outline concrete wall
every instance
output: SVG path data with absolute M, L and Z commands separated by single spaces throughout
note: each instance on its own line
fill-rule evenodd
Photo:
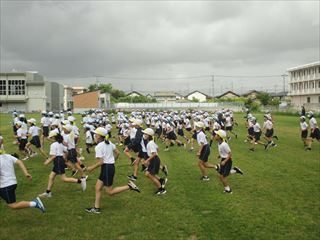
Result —
M 42 111 L 46 110 L 46 105 L 45 86 L 43 85 L 31 85 L 27 87 L 27 106 L 25 111 L 27 112 L 38 111 Z

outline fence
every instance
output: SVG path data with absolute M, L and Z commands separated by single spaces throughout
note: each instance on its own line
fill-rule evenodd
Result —
M 113 109 L 129 110 L 134 109 L 187 109 L 208 110 L 214 110 L 223 108 L 227 109 L 227 108 L 232 110 L 233 111 L 241 111 L 243 107 L 243 103 L 234 102 L 230 102 L 208 103 L 198 103 L 190 102 L 186 103 L 168 102 L 164 102 L 162 103 L 120 103 L 112 104 L 111 107 Z

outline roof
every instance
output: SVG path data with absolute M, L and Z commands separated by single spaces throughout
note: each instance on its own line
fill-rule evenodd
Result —
M 176 97 L 176 94 L 174 92 L 170 91 L 159 91 L 154 93 L 154 97 Z
M 144 95 L 136 91 L 132 91 L 128 93 L 127 96 L 131 95 L 132 94 L 136 94 L 140 96 L 142 96 Z
M 225 95 L 229 94 L 229 93 L 238 97 L 239 97 L 241 96 L 237 94 L 232 91 L 228 91 L 218 96 L 216 96 L 216 98 L 220 98 L 224 96 Z
M 253 93 L 260 93 L 260 91 L 255 90 L 251 90 L 246 93 L 242 94 L 242 96 L 247 96 Z
M 90 93 L 97 92 L 99 93 L 97 94 L 100 94 L 100 90 L 97 90 L 93 91 L 86 91 L 81 93 L 75 94 L 72 96 L 77 96 Z
M 207 97 L 208 98 L 212 98 L 212 97 L 204 93 L 197 90 L 194 91 L 190 93 L 185 96 L 186 98 L 192 94 L 197 92 Z
M 288 72 L 290 72 L 303 69 L 307 68 L 312 67 L 320 66 L 320 61 L 316 61 L 318 62 L 315 62 L 307 64 L 301 65 L 287 69 Z

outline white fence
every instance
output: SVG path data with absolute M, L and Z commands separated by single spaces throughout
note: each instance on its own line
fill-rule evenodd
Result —
M 111 108 L 114 109 L 120 109 L 124 110 L 131 109 L 190 109 L 209 110 L 213 110 L 217 109 L 226 108 L 230 109 L 234 111 L 241 111 L 244 105 L 241 103 L 230 102 L 208 103 L 193 103 L 195 102 L 186 103 L 166 102 L 168 103 L 162 102 L 164 103 L 117 103 L 112 105 Z

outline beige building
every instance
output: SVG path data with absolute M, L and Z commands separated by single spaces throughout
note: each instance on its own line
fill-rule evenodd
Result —
M 217 98 L 219 98 L 232 99 L 240 97 L 239 95 L 231 91 L 228 91 L 216 97 Z
M 307 64 L 294 67 L 287 70 L 289 74 L 289 94 L 288 94 L 291 98 L 291 102 L 294 107 L 298 108 L 302 106 L 308 107 L 306 108 L 320 111 L 320 62 L 316 62 Z
M 185 96 L 185 98 L 191 101 L 195 99 L 199 101 L 200 102 L 206 102 L 207 100 L 212 98 L 212 97 L 205 94 L 199 91 L 194 91 Z
M 91 92 L 86 92 L 79 94 L 73 96 L 73 101 L 74 109 L 73 109 L 75 113 L 78 113 L 90 110 L 91 109 L 106 109 L 110 108 L 110 94 L 108 93 L 100 93 L 100 91 L 93 91 Z

